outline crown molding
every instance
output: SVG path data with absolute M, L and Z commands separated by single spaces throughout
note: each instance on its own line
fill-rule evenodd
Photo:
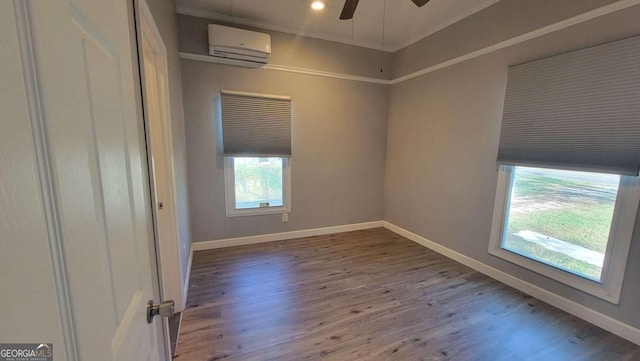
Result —
M 351 75 L 349 74 L 335 73 L 287 66 L 274 64 L 268 64 L 261 68 L 266 69 L 333 78 L 391 85 L 396 84 L 434 72 L 499 50 L 525 42 L 529 40 L 555 32 L 572 26 L 640 4 L 640 0 L 621 0 L 616 2 L 567 19 L 558 22 L 500 42 L 486 47 L 446 61 L 428 66 L 419 70 L 389 80 Z M 205 55 L 186 53 L 180 53 L 181 58 L 186 59 L 229 64 L 229 60 L 220 59 Z
M 636 5 L 640 4 L 640 0 L 622 0 L 584 13 L 558 22 L 489 46 L 466 54 L 413 72 L 393 79 L 391 80 L 391 84 L 396 84 L 466 61 L 512 46 L 579 24 Z
M 357 76 L 349 74 L 329 72 L 303 68 L 293 67 L 284 65 L 272 64 L 267 64 L 260 67 L 251 66 L 246 69 L 262 69 L 279 71 L 293 73 L 322 77 L 356 81 L 387 85 L 391 84 L 391 80 L 360 76 Z M 219 58 L 207 55 L 182 52 L 180 52 L 178 56 L 182 59 L 192 60 L 229 65 L 236 65 L 243 63 L 237 61 L 223 58 Z

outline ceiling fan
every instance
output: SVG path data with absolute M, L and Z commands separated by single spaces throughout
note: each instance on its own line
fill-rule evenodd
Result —
M 342 11 L 340 17 L 341 20 L 352 19 L 358 4 L 360 0 L 346 0 Z M 411 0 L 416 6 L 421 7 L 428 3 L 431 0 Z

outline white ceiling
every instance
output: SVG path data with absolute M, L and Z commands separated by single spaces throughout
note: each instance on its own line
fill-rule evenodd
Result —
M 416 7 L 411 0 L 360 0 L 353 20 L 338 20 L 345 0 L 325 0 L 326 8 L 318 13 L 310 8 L 311 0 L 177 0 L 177 6 L 180 13 L 204 17 L 274 30 L 304 35 L 313 37 L 380 49 L 382 41 L 382 21 L 384 5 L 386 1 L 386 9 L 384 29 L 384 49 L 390 51 L 395 51 L 460 20 L 495 3 L 500 0 L 432 0 L 421 8 Z

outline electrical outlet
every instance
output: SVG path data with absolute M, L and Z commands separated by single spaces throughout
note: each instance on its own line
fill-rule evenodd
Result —
M 282 213 L 282 222 L 286 223 L 287 221 L 288 223 L 288 213 Z

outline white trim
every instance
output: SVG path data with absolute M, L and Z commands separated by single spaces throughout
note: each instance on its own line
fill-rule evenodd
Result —
M 154 39 L 158 41 L 157 45 L 161 48 L 161 52 L 165 54 L 167 53 L 167 50 L 161 35 L 155 23 L 155 20 L 152 13 L 146 0 L 140 0 L 139 11 L 140 9 L 140 15 L 147 20 L 147 25 L 149 25 L 149 29 L 151 32 Z
M 226 90 L 220 90 L 220 94 L 228 95 L 232 95 L 248 97 L 266 99 L 271 99 L 280 100 L 291 101 L 291 97 L 290 96 L 255 93 L 238 91 Z
M 300 68 L 282 65 L 270 64 L 266 64 L 263 68 L 271 70 L 282 71 L 309 75 L 316 76 L 349 80 L 365 82 L 388 85 L 391 84 L 391 80 L 370 77 L 358 76 L 348 74 L 340 73 L 328 72 L 316 70 Z
M 386 221 L 369 222 L 320 228 L 271 234 L 234 238 L 197 242 L 192 244 L 192 252 L 277 241 L 360 230 L 383 227 L 393 232 L 475 270 L 518 290 L 604 329 L 640 346 L 640 330 L 587 307 L 517 278 L 504 272 L 436 243 L 414 233 Z
M 368 222 L 334 226 L 286 232 L 259 235 L 243 237 L 206 241 L 194 242 L 192 247 L 194 252 L 215 249 L 238 246 L 278 241 L 330 234 L 383 227 L 383 221 Z
M 187 53 L 179 53 L 180 58 L 186 59 L 203 61 L 208 62 L 241 67 L 248 68 L 262 68 L 266 65 L 263 63 L 259 63 L 245 60 L 228 58 L 220 57 L 216 57 L 208 55 L 201 54 Z
M 267 64 L 261 68 L 266 69 L 317 76 L 391 85 L 400 83 L 451 66 L 512 46 L 519 44 L 532 39 L 576 25 L 632 6 L 640 4 L 640 0 L 622 0 L 561 21 L 489 46 L 443 62 L 435 64 L 402 76 L 390 80 L 367 77 L 355 76 L 347 74 L 327 72 L 309 69 L 292 67 L 283 65 L 271 64 Z M 218 63 L 229 63 L 211 56 L 181 52 L 179 56 L 183 59 L 195 60 Z M 206 13 L 188 11 L 182 8 L 178 8 L 178 13 L 188 15 L 210 18 Z M 298 35 L 310 36 L 304 34 Z M 253 26 L 262 27 L 258 25 Z
M 273 64 L 267 64 L 263 66 L 255 69 L 262 69 L 279 71 L 323 77 L 357 81 L 388 85 L 392 83 L 390 80 L 352 75 L 341 73 L 328 72 L 316 70 Z M 183 59 L 215 63 L 229 65 L 235 65 L 232 61 L 222 58 L 199 54 L 180 52 L 179 57 Z
M 620 321 L 603 314 L 578 303 L 565 298 L 506 273 L 460 253 L 425 238 L 391 223 L 384 221 L 384 228 L 389 230 L 434 251 L 516 289 L 582 319 L 634 343 L 640 345 L 640 330 Z
M 171 212 L 171 216 L 174 232 L 166 237 L 160 237 L 158 225 L 158 212 L 154 204 L 158 201 L 155 197 L 155 181 L 151 182 L 151 196 L 153 204 L 152 210 L 154 214 L 154 234 L 159 254 L 161 295 L 165 299 L 174 299 L 177 309 L 185 309 L 185 303 L 182 297 L 183 281 L 181 252 L 180 225 L 177 212 L 178 199 L 176 190 L 175 167 L 173 153 L 173 133 L 171 123 L 170 85 L 167 50 L 152 13 L 146 0 L 139 1 L 140 57 L 144 58 L 143 43 L 146 39 L 149 44 L 154 55 L 158 59 L 157 70 L 164 75 L 164 82 L 162 91 L 158 91 L 158 98 L 164 96 L 160 103 L 165 107 L 160 111 L 164 114 L 157 124 L 161 129 L 162 139 L 156 152 L 164 152 L 165 165 L 167 173 L 167 196 L 171 201 L 171 206 L 166 208 L 164 212 Z M 149 114 L 145 110 L 145 131 L 147 139 L 147 153 L 154 154 L 149 141 L 151 139 Z M 144 69 L 144 61 L 141 61 L 143 95 L 146 99 Z M 155 177 L 154 170 L 150 161 L 148 165 L 150 177 Z M 160 84 L 156 83 L 158 90 L 160 90 Z
M 190 277 L 194 253 L 194 249 L 193 244 L 190 246 L 189 257 L 187 267 L 186 276 L 184 280 L 183 293 L 183 299 L 184 309 L 186 309 L 188 293 L 190 281 Z M 180 310 L 178 311 L 182 311 L 184 310 Z
M 592 280 L 568 270 L 564 270 L 545 263 L 502 248 L 506 220 L 513 180 L 514 166 L 502 165 L 499 168 L 492 223 L 488 249 L 489 254 L 495 256 L 584 292 L 614 304 L 618 304 L 623 283 L 629 250 L 637 212 L 637 206 L 640 201 L 640 177 L 621 176 L 610 228 L 609 240 L 606 251 L 602 271 L 601 281 Z
M 259 21 L 236 17 L 221 14 L 182 6 L 177 6 L 176 11 L 178 14 L 203 18 L 218 21 L 240 25 L 242 25 L 296 35 L 323 40 L 342 43 L 376 50 L 380 50 L 380 44 L 354 41 L 347 40 L 336 37 L 312 33 L 298 30 L 287 27 L 274 25 Z
M 43 210 L 46 220 L 48 238 L 59 313 L 66 357 L 69 361 L 79 360 L 77 341 L 77 335 L 75 330 L 69 284 L 63 247 L 62 220 L 58 209 L 59 203 L 54 174 L 53 160 L 50 152 L 46 127 L 43 113 L 31 32 L 30 17 L 27 2 L 20 0 L 14 0 L 13 4 L 24 80 L 30 121 L 36 157 L 37 169 L 43 204 Z
M 622 0 L 617 2 L 558 22 L 501 42 L 434 65 L 422 69 L 391 80 L 391 84 L 395 84 L 427 74 L 459 63 L 515 45 L 522 43 L 526 41 L 582 23 L 604 15 L 630 7 L 634 5 L 640 4 L 640 0 Z

